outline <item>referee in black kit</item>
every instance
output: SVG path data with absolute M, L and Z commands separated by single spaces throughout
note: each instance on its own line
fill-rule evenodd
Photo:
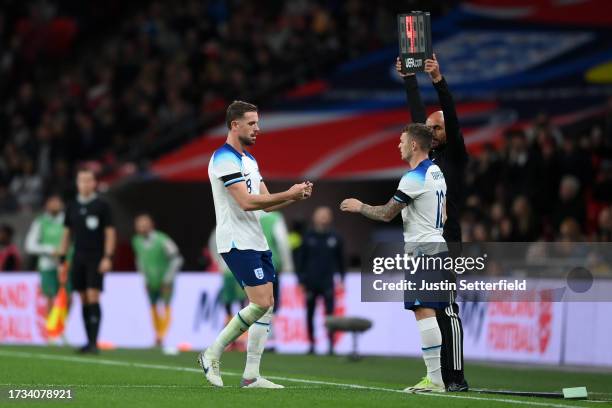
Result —
M 460 210 L 463 200 L 465 171 L 468 160 L 468 156 L 453 99 L 445 79 L 441 74 L 435 53 L 432 58 L 425 61 L 425 70 L 429 75 L 436 91 L 442 110 L 434 112 L 428 118 L 419 91 L 416 76 L 412 74 L 402 74 L 400 58 L 396 59 L 396 69 L 404 79 L 406 94 L 413 122 L 426 124 L 433 131 L 432 149 L 429 154 L 430 159 L 441 168 L 447 183 L 446 207 L 447 219 L 444 224 L 443 235 L 448 244 L 450 256 L 456 257 L 461 255 L 461 241 Z M 452 306 L 436 311 L 438 323 L 442 334 L 441 365 L 443 379 L 447 390 L 451 392 L 468 391 L 468 385 L 464 377 L 463 346 L 463 330 L 457 303 L 453 300 Z
M 88 340 L 87 344 L 78 350 L 82 353 L 98 354 L 97 340 L 101 317 L 101 311 L 99 303 L 100 292 L 103 288 L 103 274 L 111 270 L 116 240 L 116 234 L 112 222 L 110 206 L 96 194 L 97 181 L 92 170 L 82 169 L 78 171 L 76 180 L 78 195 L 76 199 L 68 205 L 65 216 L 63 237 L 60 249 L 60 258 L 63 263 L 71 241 L 74 243 L 74 254 L 71 265 L 71 276 L 73 289 L 78 291 L 81 299 L 83 319 Z

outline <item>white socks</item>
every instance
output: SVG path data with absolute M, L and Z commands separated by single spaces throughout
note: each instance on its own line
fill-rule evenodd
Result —
M 416 321 L 421 335 L 423 357 L 427 370 L 428 377 L 434 384 L 444 386 L 444 383 L 442 378 L 440 356 L 442 341 L 441 332 L 435 317 L 431 317 Z
M 221 332 L 213 344 L 207 350 L 207 358 L 219 359 L 226 346 L 239 337 L 242 333 L 248 329 L 248 339 L 246 364 L 243 376 L 246 379 L 254 379 L 260 376 L 259 370 L 261 359 L 270 330 L 273 313 L 273 307 L 265 309 L 253 303 L 249 303 L 247 307 L 238 312 Z
M 208 348 L 206 353 L 208 358 L 214 359 L 218 360 L 226 347 L 243 333 L 249 329 L 256 321 L 266 314 L 267 309 L 261 307 L 253 303 L 249 303 L 247 306 L 238 312 L 220 333 L 213 344 Z M 249 346 L 250 344 L 250 335 L 249 337 Z
M 261 359 L 270 330 L 271 326 L 273 311 L 273 307 L 270 307 L 264 315 L 249 328 L 248 339 L 246 364 L 243 376 L 244 379 L 253 379 L 260 376 L 259 368 Z

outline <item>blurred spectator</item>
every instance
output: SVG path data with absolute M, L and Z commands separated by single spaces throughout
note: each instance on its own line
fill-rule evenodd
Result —
M 315 353 L 314 317 L 316 302 L 319 297 L 323 297 L 325 308 L 325 315 L 330 316 L 334 314 L 335 293 L 334 274 L 339 274 L 342 281 L 344 280 L 345 268 L 343 246 L 343 239 L 332 229 L 333 215 L 330 207 L 319 207 L 313 212 L 312 222 L 312 228 L 304 235 L 300 261 L 297 267 L 299 281 L 306 295 L 307 321 L 307 326 L 310 345 L 309 354 Z M 329 339 L 329 354 L 333 354 L 333 333 L 328 333 Z
M 557 144 L 562 143 L 562 134 L 558 127 L 554 126 L 551 122 L 549 116 L 544 112 L 540 112 L 536 117 L 533 122 L 531 126 L 526 130 L 526 135 L 530 143 L 542 138 L 551 139 Z
M 12 242 L 14 231 L 10 225 L 6 224 L 2 224 L 0 227 L 0 272 L 16 271 L 21 269 L 21 258 L 17 246 Z
M 534 241 L 539 238 L 539 227 L 537 223 L 528 200 L 525 196 L 520 195 L 513 201 L 512 210 L 514 228 L 513 241 L 526 242 Z
M 603 209 L 599 214 L 597 228 L 594 239 L 595 241 L 604 242 L 608 242 L 612 241 L 612 206 L 608 206 Z
M 488 242 L 490 241 L 489 230 L 486 224 L 482 222 L 479 222 L 473 226 L 473 241 L 476 242 Z
M 468 167 L 467 176 L 467 185 L 471 186 L 470 193 L 478 193 L 486 203 L 491 203 L 494 199 L 495 190 L 490 187 L 495 185 L 502 165 L 498 154 L 493 145 L 487 144 L 480 155 L 476 159 L 471 161 Z
M 516 236 L 515 232 L 514 225 L 510 217 L 506 216 L 501 219 L 499 226 L 499 235 L 498 240 L 502 242 L 511 242 L 516 241 Z
M 56 193 L 63 197 L 68 197 L 73 196 L 75 192 L 74 189 L 73 177 L 70 172 L 68 163 L 63 159 L 58 159 L 53 164 L 51 179 L 45 184 L 47 194 Z
M 557 147 L 558 143 L 556 138 L 554 138 L 547 133 L 541 132 L 531 147 L 531 153 L 535 160 L 534 172 L 529 176 L 537 176 L 537 185 L 532 194 L 533 208 L 536 213 L 546 216 L 550 216 L 552 211 L 550 203 L 550 197 L 557 195 L 560 176 L 560 168 Z
M 561 223 L 559 230 L 559 235 L 557 240 L 564 242 L 580 242 L 584 240 L 584 238 L 581 232 L 581 227 L 575 219 L 569 217 L 564 219 Z
M 502 220 L 505 218 L 505 208 L 501 202 L 496 202 L 491 206 L 490 213 L 490 217 L 492 225 L 490 235 L 492 240 L 496 241 L 500 240 L 501 234 L 501 230 L 500 228 Z
M 559 188 L 558 200 L 556 200 L 555 208 L 553 218 L 554 225 L 558 229 L 563 221 L 567 218 L 571 218 L 578 222 L 579 226 L 584 226 L 586 219 L 586 212 L 584 200 L 580 194 L 580 182 L 575 176 L 569 175 L 565 175 L 561 180 Z
M 528 148 L 527 139 L 523 131 L 519 130 L 511 130 L 507 136 L 508 140 L 503 162 L 502 173 L 502 182 L 505 189 L 505 197 L 510 199 L 524 192 L 530 193 L 532 184 L 536 181 L 530 176 L 534 171 L 534 161 Z
M 582 149 L 577 145 L 575 137 L 569 135 L 564 137 L 559 156 L 559 173 L 565 175 L 572 175 L 576 177 L 583 187 L 590 185 L 592 181 L 593 173 L 592 165 L 588 153 Z
M 7 187 L 1 184 L 0 185 L 0 213 L 9 212 L 13 212 L 17 210 L 18 206 L 16 201 L 14 197 L 10 193 Z
M 21 171 L 12 180 L 10 186 L 10 192 L 16 197 L 19 208 L 23 210 L 29 210 L 39 207 L 42 201 L 43 185 L 43 181 L 41 176 L 35 173 L 33 162 L 29 159 L 25 159 L 22 163 Z
M 595 182 L 593 188 L 593 198 L 600 201 L 607 202 L 612 202 L 612 160 L 604 160 L 601 164 L 601 170 L 596 181 Z
M 566 218 L 561 224 L 559 234 L 556 240 L 558 243 L 554 247 L 557 256 L 563 258 L 570 257 L 574 257 L 578 259 L 585 259 L 589 251 L 588 246 L 575 244 L 584 241 L 584 237 L 581 231 L 581 228 L 574 218 Z

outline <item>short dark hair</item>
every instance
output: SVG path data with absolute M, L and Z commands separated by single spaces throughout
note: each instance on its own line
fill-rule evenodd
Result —
M 45 198 L 45 202 L 48 201 L 53 198 L 57 198 L 63 201 L 64 199 L 61 193 L 56 191 L 53 191 L 48 194 L 47 194 Z
M 433 136 L 431 129 L 427 126 L 423 124 L 419 123 L 410 123 L 404 127 L 402 133 L 406 133 L 410 137 L 414 139 L 422 151 L 428 152 L 431 148 Z
M 134 218 L 147 217 L 153 221 L 153 218 L 150 213 L 146 212 L 138 212 Z
M 77 170 L 77 176 L 81 173 L 90 173 L 97 181 L 97 177 L 95 172 L 93 169 L 86 167 L 79 167 Z
M 231 122 L 235 120 L 243 117 L 246 112 L 258 112 L 258 109 L 256 105 L 244 101 L 234 100 L 228 107 L 226 111 L 226 124 L 229 130 L 231 127 Z

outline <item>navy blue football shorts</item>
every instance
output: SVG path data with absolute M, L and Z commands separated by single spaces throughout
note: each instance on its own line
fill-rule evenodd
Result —
M 275 282 L 276 278 L 275 270 L 272 261 L 272 251 L 240 250 L 233 248 L 229 252 L 221 254 L 225 262 L 238 282 L 243 288 L 246 286 L 259 286 L 271 282 Z

